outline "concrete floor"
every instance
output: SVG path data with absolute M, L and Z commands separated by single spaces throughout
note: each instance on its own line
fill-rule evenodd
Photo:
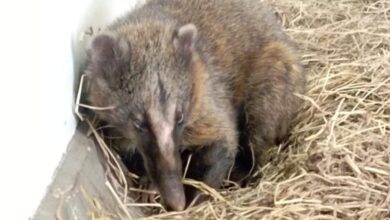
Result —
M 119 219 L 120 208 L 113 196 L 105 185 L 104 170 L 102 164 L 99 159 L 99 153 L 92 140 L 84 135 L 83 129 L 78 128 L 61 163 L 58 168 L 52 183 L 48 188 L 47 192 L 35 214 L 32 220 L 50 220 L 54 219 L 63 220 L 71 219 L 77 220 L 92 219 L 93 214 L 95 219 L 104 216 L 110 216 L 110 219 Z M 132 216 L 140 216 L 141 213 L 137 210 L 130 210 Z M 92 199 L 95 199 L 99 205 L 94 205 Z M 97 208 L 100 204 L 101 208 Z

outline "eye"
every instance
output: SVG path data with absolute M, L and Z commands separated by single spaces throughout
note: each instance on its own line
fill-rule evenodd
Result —
M 134 127 L 139 131 L 143 131 L 145 130 L 145 126 L 143 122 L 139 120 L 134 120 L 133 123 Z
M 184 121 L 184 116 L 182 112 L 181 111 L 178 115 L 177 122 L 178 125 L 182 125 Z

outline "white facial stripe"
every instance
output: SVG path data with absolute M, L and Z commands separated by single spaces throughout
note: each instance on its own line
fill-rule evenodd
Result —
M 160 134 L 156 136 L 158 146 L 163 157 L 164 158 L 168 161 L 166 162 L 171 162 L 175 159 L 173 158 L 174 152 L 174 144 L 172 138 L 172 127 L 167 124 L 163 124 L 161 129 L 160 132 L 159 130 Z
M 166 161 L 170 167 L 174 168 L 174 152 L 175 148 L 172 133 L 174 128 L 175 120 L 175 111 L 176 105 L 169 105 L 166 113 L 166 117 L 164 117 L 164 113 L 158 108 L 152 108 L 149 110 L 150 120 L 151 126 L 155 135 L 157 143 L 155 147 L 159 147 L 159 151 L 161 152 L 162 156 Z

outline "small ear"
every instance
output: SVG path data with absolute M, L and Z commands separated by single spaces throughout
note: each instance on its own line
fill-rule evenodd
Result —
M 175 31 L 173 39 L 173 43 L 175 48 L 180 54 L 185 55 L 191 55 L 193 51 L 194 52 L 195 48 L 195 44 L 197 39 L 197 29 L 195 25 L 191 23 L 190 23 L 180 27 L 180 28 Z
M 103 33 L 98 35 L 92 40 L 91 47 L 91 58 L 93 62 L 99 64 L 103 63 L 108 64 L 106 63 L 114 62 L 120 60 L 129 55 L 130 49 L 129 43 L 122 39 L 121 39 L 112 33 Z

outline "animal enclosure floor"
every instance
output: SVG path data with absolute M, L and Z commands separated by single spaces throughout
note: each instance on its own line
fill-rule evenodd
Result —
M 71 141 L 61 163 L 58 168 L 54 177 L 53 181 L 49 187 L 46 194 L 32 219 L 35 220 L 50 220 L 55 219 L 59 220 L 78 219 L 109 219 L 112 213 L 117 213 L 119 208 L 118 204 L 112 194 L 104 183 L 106 182 L 103 164 L 99 159 L 99 155 L 93 142 L 90 138 L 86 137 L 84 132 L 79 127 L 76 132 Z M 133 213 L 137 213 L 136 208 Z

